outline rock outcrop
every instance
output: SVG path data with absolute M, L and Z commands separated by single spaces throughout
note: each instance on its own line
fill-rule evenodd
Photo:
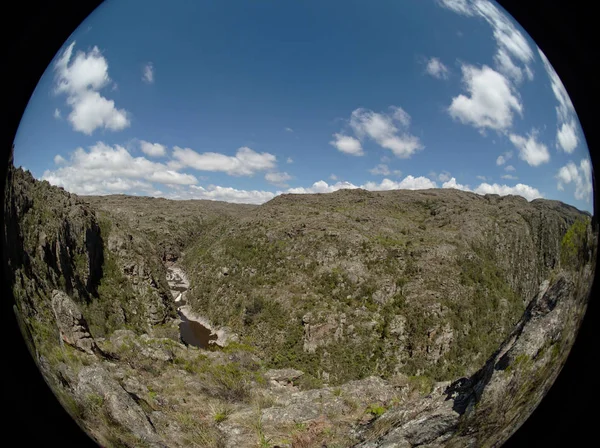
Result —
M 575 324 L 585 311 L 587 295 L 590 291 L 592 270 L 588 265 L 579 276 L 562 272 L 551 282 L 545 281 L 540 285 L 537 297 L 531 301 L 516 327 L 482 368 L 470 377 L 457 380 L 444 389 L 438 389 L 427 397 L 390 410 L 361 431 L 361 437 L 365 440 L 357 446 L 363 448 L 395 447 L 409 448 L 419 446 L 459 448 L 485 446 L 498 447 L 513 434 L 540 402 L 558 374 L 574 340 Z
M 55 314 L 56 320 L 62 340 L 68 344 L 91 355 L 99 350 L 94 340 L 91 335 L 87 324 L 78 306 L 63 291 L 54 290 L 52 293 L 52 307 Z
M 83 368 L 79 373 L 77 386 L 74 394 L 83 402 L 97 397 L 110 419 L 138 438 L 144 443 L 156 448 L 165 446 L 157 442 L 158 438 L 152 425 L 143 411 L 134 400 L 103 367 L 94 366 Z
M 197 201 L 178 202 L 121 196 L 81 198 L 34 179 L 28 171 L 9 170 L 3 239 L 7 277 L 12 287 L 19 324 L 47 382 L 74 418 L 103 446 L 272 446 L 446 447 L 500 446 L 528 416 L 554 381 L 570 349 L 584 313 L 595 268 L 597 233 L 584 213 L 557 202 L 442 190 L 381 192 L 341 191 L 328 195 L 283 195 L 259 207 Z M 175 284 L 186 290 L 184 316 L 209 319 L 216 343 L 201 349 L 179 343 L 174 298 Z M 562 260 L 563 243 L 573 228 L 579 231 L 574 264 Z M 186 270 L 190 282 L 168 282 L 165 265 L 175 261 Z

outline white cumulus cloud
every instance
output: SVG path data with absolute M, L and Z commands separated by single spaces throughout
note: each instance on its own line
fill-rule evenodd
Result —
M 54 158 L 54 163 L 57 165 L 62 165 L 67 163 L 66 159 L 60 155 L 56 155 Z
M 370 138 L 380 146 L 391 151 L 395 155 L 400 158 L 408 158 L 423 147 L 418 137 L 412 135 L 407 131 L 410 124 L 410 115 L 400 107 L 394 106 L 390 106 L 390 113 L 377 113 L 371 110 L 363 108 L 356 109 L 352 112 L 349 124 L 358 139 Z
M 391 180 L 387 178 L 383 179 L 380 183 L 368 182 L 362 185 L 361 188 L 374 191 L 403 189 L 414 190 L 437 188 L 436 183 L 428 178 L 422 176 L 416 177 L 409 175 L 399 182 Z
M 74 130 L 90 135 L 98 128 L 103 128 L 115 131 L 122 130 L 130 125 L 128 113 L 123 109 L 117 109 L 114 102 L 102 96 L 99 91 L 111 81 L 108 75 L 108 64 L 98 48 L 94 47 L 88 53 L 78 52 L 73 59 L 73 49 L 76 42 L 72 42 L 62 54 L 55 63 L 55 93 L 60 94 L 65 94 L 67 98 L 66 103 L 72 108 L 68 118 Z
M 571 122 L 566 122 L 558 129 L 557 134 L 557 145 L 561 148 L 568 153 L 572 153 L 578 145 L 578 138 L 576 132 L 576 126 L 574 120 L 569 121 Z
M 260 171 L 266 171 L 275 168 L 276 162 L 276 156 L 267 152 L 260 153 L 256 152 L 250 148 L 244 147 L 239 148 L 235 156 L 229 156 L 220 153 L 208 152 L 200 154 L 189 148 L 182 148 L 175 146 L 173 149 L 173 156 L 175 160 L 186 166 L 203 171 L 224 172 L 230 175 L 239 176 L 250 176 Z
M 453 176 L 452 178 L 442 184 L 442 188 L 449 189 L 456 189 L 466 191 L 472 191 L 468 185 L 459 184 Z
M 365 155 L 360 141 L 353 137 L 338 133 L 333 134 L 334 140 L 330 141 L 330 144 L 337 148 L 340 151 L 344 153 L 356 156 L 360 156 Z
M 166 148 L 164 145 L 157 143 L 152 143 L 142 140 L 140 142 L 140 148 L 142 152 L 149 156 L 154 157 L 160 157 L 166 155 Z
M 576 199 L 590 202 L 593 190 L 592 179 L 592 172 L 591 165 L 588 159 L 582 159 L 578 167 L 573 161 L 560 168 L 556 176 L 559 182 L 557 186 L 558 190 L 564 190 L 564 184 L 575 184 L 575 190 L 574 195 Z
M 191 185 L 188 191 L 178 191 L 168 194 L 166 197 L 173 199 L 200 199 L 238 203 L 261 204 L 268 201 L 276 196 L 276 193 L 262 190 L 248 190 L 236 189 L 231 187 L 215 186 L 202 187 L 202 186 Z
M 512 187 L 507 185 L 505 185 L 482 183 L 473 192 L 484 195 L 487 194 L 497 194 L 502 196 L 509 195 L 521 195 L 529 201 L 537 198 L 541 198 L 544 196 L 536 188 L 520 183 Z
M 536 132 L 532 131 L 527 137 L 525 137 L 514 134 L 509 134 L 510 141 L 519 149 L 519 157 L 531 166 L 538 166 L 541 164 L 549 162 L 550 158 L 549 152 L 546 146 L 536 140 L 537 136 Z
M 61 166 L 55 170 L 46 170 L 41 178 L 54 185 L 61 186 L 71 192 L 79 194 L 104 194 L 137 190 L 148 192 L 154 191 L 152 183 L 187 185 L 196 184 L 197 180 L 194 176 L 172 170 L 165 164 L 153 162 L 143 157 L 133 157 L 124 147 L 117 145 L 111 146 L 98 142 L 87 151 L 82 148 L 77 148 L 72 154 L 68 161 L 59 155 L 54 161 Z
M 453 99 L 448 111 L 453 118 L 463 123 L 468 124 L 480 129 L 489 128 L 495 130 L 505 130 L 511 127 L 514 113 L 522 113 L 523 107 L 510 82 L 503 75 L 484 65 L 481 69 L 471 65 L 464 64 L 462 67 L 463 81 L 469 96 L 461 94 Z

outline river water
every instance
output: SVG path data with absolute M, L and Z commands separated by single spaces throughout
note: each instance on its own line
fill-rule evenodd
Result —
M 186 294 L 189 287 L 189 282 L 185 274 L 181 268 L 174 266 L 167 266 L 167 280 L 176 304 L 179 317 L 181 321 L 179 325 L 180 335 L 183 342 L 200 348 L 205 348 L 209 346 L 210 341 L 214 341 L 218 338 L 216 334 L 212 334 L 211 330 L 199 322 L 188 318 L 184 313 L 185 307 L 187 308 Z

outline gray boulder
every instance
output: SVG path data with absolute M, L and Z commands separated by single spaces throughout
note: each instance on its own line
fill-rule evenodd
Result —
M 94 340 L 90 333 L 88 325 L 77 305 L 68 295 L 63 292 L 55 289 L 52 293 L 52 306 L 61 337 L 64 342 L 78 349 L 87 353 L 92 354 L 98 349 Z
M 161 446 L 158 442 L 158 437 L 152 425 L 141 408 L 134 400 L 106 370 L 99 366 L 91 366 L 82 368 L 78 375 L 79 381 L 75 390 L 75 394 L 81 402 L 86 403 L 89 396 L 93 394 L 102 397 L 103 401 L 103 407 L 109 418 L 145 442 L 157 446 Z

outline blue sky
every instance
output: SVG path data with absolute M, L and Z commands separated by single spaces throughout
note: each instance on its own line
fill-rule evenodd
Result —
M 15 163 L 31 171 L 35 177 L 80 194 L 108 194 L 117 193 L 262 203 L 283 192 L 306 193 L 360 187 L 375 190 L 403 188 L 460 188 L 480 193 L 519 194 L 530 200 L 536 197 L 554 198 L 592 212 L 591 167 L 588 150 L 577 116 L 560 80 L 532 39 L 495 3 L 486 0 L 360 1 L 179 1 L 168 3 L 159 1 L 109 0 L 94 12 L 65 43 L 41 79 L 26 109 L 15 142 Z

